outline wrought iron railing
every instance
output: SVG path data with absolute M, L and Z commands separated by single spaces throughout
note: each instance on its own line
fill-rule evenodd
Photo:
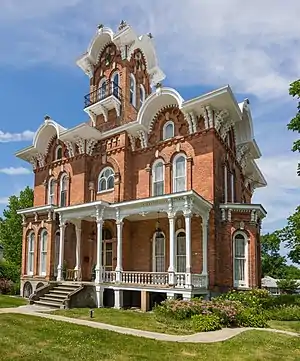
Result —
M 102 83 L 99 88 L 88 94 L 84 97 L 84 106 L 85 108 L 94 104 L 109 97 L 109 96 L 113 96 L 119 100 L 121 101 L 122 97 L 122 90 L 116 83 L 107 81 L 103 83 Z

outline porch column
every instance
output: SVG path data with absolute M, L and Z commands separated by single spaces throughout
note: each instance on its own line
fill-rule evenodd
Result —
M 190 288 L 192 284 L 191 275 L 191 253 L 192 255 L 191 248 L 191 225 L 192 213 L 191 211 L 188 211 L 184 212 L 185 221 L 186 241 L 186 287 Z
M 175 282 L 175 219 L 176 217 L 174 212 L 170 212 L 168 213 L 169 225 L 169 243 L 170 241 L 169 250 L 169 266 L 168 270 L 169 274 L 169 284 L 174 286 Z
M 117 219 L 116 223 L 117 227 L 117 263 L 115 271 L 116 271 L 116 280 L 117 282 L 121 282 L 122 278 L 122 273 L 123 269 L 122 262 L 122 237 L 123 223 L 122 219 Z
M 79 221 L 74 222 L 75 226 L 76 236 L 76 264 L 74 269 L 75 273 L 76 281 L 81 280 L 81 220 L 77 220 Z
M 104 222 L 102 216 L 97 214 L 96 220 L 97 228 L 97 248 L 96 253 L 97 257 L 97 261 L 95 269 L 95 283 L 99 283 L 98 284 L 102 282 L 102 234 L 103 224 Z
M 63 271 L 64 253 L 64 244 L 65 226 L 65 219 L 64 221 L 62 217 L 61 214 L 59 218 L 60 220 L 60 226 L 59 224 L 60 232 L 59 251 L 59 260 L 57 270 L 57 281 L 63 281 Z
M 206 216 L 202 216 L 202 254 L 203 259 L 202 274 L 203 275 L 207 276 L 208 272 L 208 267 L 207 263 L 208 259 L 208 223 L 209 217 L 207 214 Z

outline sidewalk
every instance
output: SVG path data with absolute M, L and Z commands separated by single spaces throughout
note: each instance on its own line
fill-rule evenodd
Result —
M 227 340 L 242 333 L 243 332 L 251 330 L 256 330 L 270 332 L 280 333 L 296 337 L 300 337 L 300 334 L 292 332 L 270 329 L 244 328 L 226 328 L 217 331 L 197 333 L 192 335 L 181 335 L 183 336 L 171 335 L 134 329 L 117 326 L 91 321 L 79 319 L 44 313 L 51 310 L 42 307 L 30 306 L 22 306 L 15 308 L 0 309 L 0 313 L 10 313 L 25 314 L 33 316 L 80 325 L 100 329 L 111 331 L 123 334 L 163 341 L 189 343 L 213 343 Z

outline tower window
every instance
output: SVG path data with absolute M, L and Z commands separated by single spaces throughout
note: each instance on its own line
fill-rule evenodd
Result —
M 100 172 L 98 180 L 98 192 L 103 192 L 109 190 L 113 190 L 114 188 L 114 170 L 110 167 L 106 167 Z
M 163 140 L 166 140 L 174 137 L 174 123 L 172 121 L 168 121 L 167 124 L 166 122 L 163 128 Z
M 56 148 L 55 155 L 55 160 L 61 160 L 63 155 L 62 148 L 61 144 L 60 146 L 59 144 Z
M 112 76 L 111 83 L 111 89 L 112 93 L 115 97 L 120 98 L 120 77 L 118 72 L 117 72 Z
M 145 89 L 143 85 L 140 85 L 140 107 L 142 106 L 145 100 Z
M 136 82 L 135 78 L 133 74 L 130 74 L 130 104 L 132 104 L 135 108 L 136 106 Z

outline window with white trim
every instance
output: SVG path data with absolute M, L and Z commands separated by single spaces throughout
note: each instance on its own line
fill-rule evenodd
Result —
M 107 80 L 104 76 L 104 78 L 102 78 L 99 84 L 98 92 L 99 100 L 105 99 L 106 95 Z
M 234 287 L 248 287 L 248 279 L 247 281 L 248 275 L 247 265 L 248 259 L 248 253 L 247 249 L 248 243 L 246 235 L 243 233 L 239 232 L 234 235 L 233 242 L 234 265 Z
M 235 201 L 235 175 L 234 170 L 231 174 L 230 172 L 230 179 L 231 195 L 231 203 L 234 203 Z
M 130 77 L 130 104 L 132 104 L 135 108 L 136 106 L 136 81 L 135 77 L 131 72 Z
M 54 276 L 57 276 L 57 270 L 59 262 L 59 258 L 60 244 L 60 233 L 58 230 L 55 235 L 55 254 L 54 271 Z
M 29 275 L 33 275 L 34 269 L 34 250 L 35 236 L 34 232 L 30 232 L 28 236 L 27 243 L 27 274 Z
M 153 164 L 152 171 L 152 195 L 155 196 L 163 195 L 164 193 L 164 165 L 162 160 L 158 160 Z
M 163 233 L 159 231 L 155 233 L 153 237 L 153 272 L 165 272 L 165 237 Z
M 173 121 L 169 121 L 165 123 L 163 129 L 163 140 L 166 140 L 174 137 L 174 125 Z
M 101 192 L 114 189 L 114 179 L 115 175 L 114 170 L 110 167 L 105 167 L 100 173 L 98 179 L 98 192 Z
M 224 166 L 224 203 L 227 203 L 228 201 L 228 171 L 226 163 Z
M 115 73 L 114 73 L 111 79 L 111 85 L 112 89 L 111 90 L 113 95 L 118 98 L 120 97 L 119 85 L 120 83 L 120 77 L 118 72 L 117 72 Z
M 143 85 L 141 83 L 140 88 L 140 107 L 142 106 L 145 100 L 145 89 Z
M 56 147 L 55 154 L 55 160 L 61 160 L 63 156 L 63 150 L 61 145 L 59 145 Z
M 40 275 L 44 276 L 46 275 L 47 259 L 47 248 L 48 238 L 48 234 L 46 230 L 42 230 L 40 237 Z
M 179 154 L 174 158 L 173 165 L 173 193 L 185 191 L 186 189 L 186 159 L 185 155 L 181 154 Z
M 60 207 L 64 207 L 67 206 L 67 189 L 68 179 L 67 174 L 65 174 L 61 176 L 60 185 Z
M 50 179 L 48 183 L 48 205 L 52 205 L 54 204 L 55 190 L 55 180 L 54 178 L 50 178 Z
M 176 272 L 183 273 L 187 272 L 186 271 L 186 235 L 184 230 L 180 230 L 177 234 L 176 239 Z

